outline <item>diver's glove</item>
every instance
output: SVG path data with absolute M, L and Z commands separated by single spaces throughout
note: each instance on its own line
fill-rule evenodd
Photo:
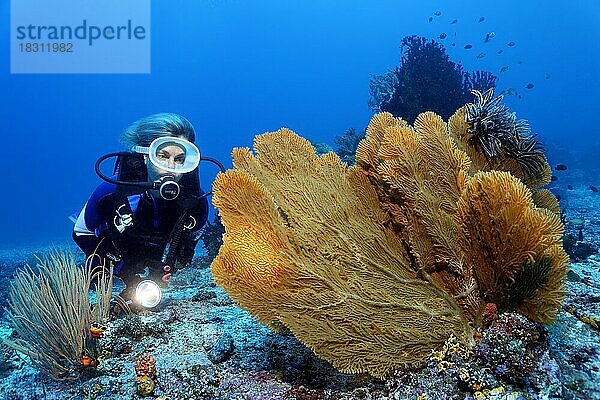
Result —
M 144 262 L 145 268 L 148 268 L 148 277 L 162 287 L 166 287 L 174 271 L 173 267 L 160 261 L 151 260 L 147 260 Z

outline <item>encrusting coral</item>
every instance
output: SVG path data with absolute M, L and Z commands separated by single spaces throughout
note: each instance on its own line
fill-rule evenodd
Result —
M 496 303 L 500 309 L 516 309 L 535 321 L 552 322 L 564 295 L 562 287 L 567 261 L 561 242 L 562 225 L 556 212 L 535 206 L 530 188 L 509 172 L 488 170 L 472 160 L 478 149 L 465 150 L 469 143 L 455 138 L 466 137 L 470 124 L 458 122 L 457 114 L 466 117 L 462 108 L 446 123 L 434 113 L 421 113 L 412 126 L 388 113 L 375 114 L 356 153 L 357 165 L 347 168 L 333 152 L 318 157 L 309 142 L 287 129 L 255 137 L 254 154 L 247 147 L 233 150 L 234 169 L 219 175 L 215 181 L 213 202 L 219 211 L 225 230 L 222 246 L 211 267 L 216 282 L 226 290 L 236 302 L 274 330 L 285 325 L 303 343 L 343 372 L 366 372 L 381 377 L 392 368 L 424 364 L 432 349 L 440 349 L 452 334 L 464 345 L 473 345 L 472 328 L 480 325 L 486 303 Z M 518 169 L 526 177 L 529 169 Z
M 134 367 L 136 373 L 136 377 L 137 393 L 142 396 L 148 396 L 153 392 L 155 388 L 156 362 L 154 358 L 150 354 L 146 354 L 142 355 Z

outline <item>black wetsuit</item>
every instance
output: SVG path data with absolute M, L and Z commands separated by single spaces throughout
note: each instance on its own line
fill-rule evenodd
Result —
M 73 239 L 86 255 L 95 253 L 113 262 L 115 274 L 128 284 L 135 280 L 135 274 L 142 273 L 147 266 L 153 279 L 164 274 L 164 259 L 167 254 L 172 255 L 167 261 L 173 273 L 176 264 L 187 266 L 192 260 L 195 247 L 199 239 L 208 217 L 208 201 L 199 188 L 197 195 L 187 194 L 180 199 L 168 201 L 161 198 L 155 198 L 148 190 L 124 196 L 113 183 L 102 182 L 92 194 L 77 219 L 73 233 Z M 186 226 L 181 230 L 181 235 L 176 246 L 170 246 L 171 252 L 165 250 L 168 243 L 173 243 L 174 226 L 179 223 Z M 124 226 L 122 216 L 132 216 L 130 225 Z

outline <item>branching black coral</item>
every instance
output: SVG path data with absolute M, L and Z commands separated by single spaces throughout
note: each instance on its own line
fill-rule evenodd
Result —
M 372 76 L 370 83 L 370 93 L 371 97 L 369 104 L 373 110 L 388 112 L 409 122 L 413 122 L 419 113 L 427 111 L 432 111 L 446 119 L 471 99 L 471 91 L 475 89 L 483 91 L 495 87 L 496 78 L 493 74 L 484 71 L 470 72 L 465 72 L 461 65 L 451 61 L 444 47 L 441 43 L 418 36 L 407 36 L 401 42 L 402 58 L 400 65 L 386 74 Z
M 474 90 L 478 90 L 483 92 L 491 88 L 495 88 L 496 84 L 497 77 L 491 73 L 487 71 L 476 71 L 474 72 L 467 72 L 464 74 L 463 87 L 466 92 L 470 93 Z

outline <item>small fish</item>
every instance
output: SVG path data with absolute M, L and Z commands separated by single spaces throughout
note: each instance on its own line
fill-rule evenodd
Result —
M 454 19 L 450 24 L 456 24 L 458 21 L 458 19 Z
M 484 41 L 484 42 L 488 42 L 496 36 L 495 32 L 491 32 L 487 33 L 485 38 Z
M 509 88 L 506 91 L 507 94 L 513 96 L 511 95 L 515 95 L 517 93 L 515 88 L 511 88 L 513 87 Z
M 483 16 L 479 18 L 478 22 L 480 23 L 484 21 L 485 21 L 485 17 Z
M 428 22 L 432 23 L 431 22 L 433 21 L 433 17 L 431 15 L 428 19 Z
M 434 14 L 434 16 L 438 16 L 438 17 L 442 15 L 442 12 L 440 11 L 436 11 Z
M 502 54 L 503 52 L 503 50 L 501 49 L 497 51 L 497 54 Z
M 517 96 L 519 100 L 520 99 L 523 97 L 520 95 Z
M 555 170 L 558 171 L 562 171 L 567 170 L 567 166 L 564 164 L 558 164 L 555 166 Z
M 568 190 L 572 190 L 575 188 L 573 186 L 569 184 L 568 186 L 567 184 L 567 188 Z
M 517 64 L 521 65 L 522 63 L 523 65 L 523 61 L 519 60 L 518 62 L 517 60 Z
M 509 70 L 509 66 L 504 66 L 500 69 L 500 73 L 503 73 Z
M 547 80 L 551 78 L 551 75 L 548 73 L 545 74 L 545 79 Z
M 477 56 L 477 59 L 483 59 L 486 55 L 486 53 L 482 52 L 483 53 L 479 53 Z
M 447 36 L 447 34 L 445 33 L 441 33 L 439 36 L 440 39 L 445 39 Z
M 512 41 L 507 44 L 510 48 L 511 47 L 515 46 L 515 42 Z
M 534 88 L 534 84 L 532 83 L 528 83 L 525 87 L 526 89 L 530 89 Z
M 558 181 L 558 177 L 557 177 L 554 175 L 551 176 L 551 181 L 553 182 Z
M 464 46 L 464 49 L 471 49 L 473 46 L 470 44 L 468 44 Z
M 598 188 L 592 185 L 589 186 L 589 187 L 591 191 L 596 193 L 600 190 Z
M 455 47 L 456 45 L 456 43 L 452 43 L 452 46 Z
M 561 196 L 558 194 L 555 195 L 555 196 L 558 201 L 562 200 L 561 199 Z

